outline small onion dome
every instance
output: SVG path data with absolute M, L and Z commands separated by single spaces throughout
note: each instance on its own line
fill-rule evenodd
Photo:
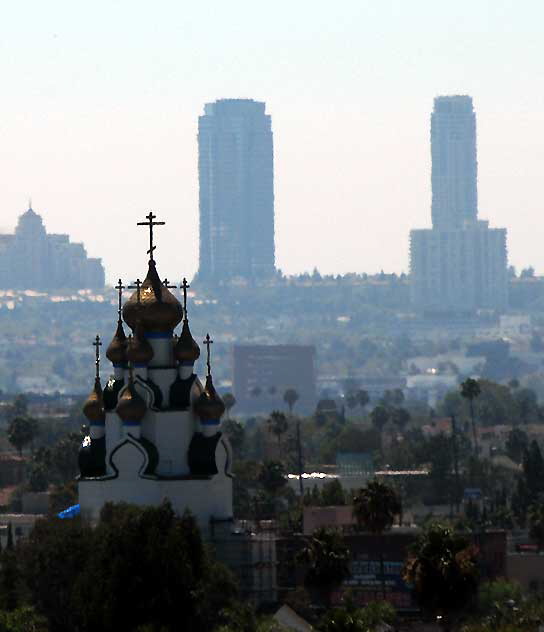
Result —
M 147 365 L 153 357 L 154 353 L 150 343 L 145 339 L 143 329 L 141 323 L 139 322 L 136 324 L 135 335 L 129 340 L 127 354 L 127 359 L 135 365 Z
M 137 392 L 132 381 L 131 381 L 119 399 L 116 409 L 116 411 L 120 418 L 125 422 L 140 422 L 143 418 L 146 412 L 147 408 L 144 400 Z
M 148 273 L 139 290 L 135 291 L 123 307 L 123 317 L 126 323 L 134 330 L 137 321 L 140 320 L 145 332 L 171 332 L 183 318 L 183 310 L 181 304 L 171 292 L 163 285 L 156 271 L 155 263 L 152 259 L 149 263 Z
M 180 362 L 196 362 L 200 355 L 200 348 L 192 336 L 189 327 L 188 321 L 185 318 L 183 325 L 181 334 L 174 347 L 174 357 Z
M 206 384 L 204 390 L 196 401 L 194 407 L 197 414 L 201 420 L 219 420 L 225 411 L 225 406 L 221 398 L 216 391 L 214 387 L 211 374 L 206 377 Z
M 96 377 L 94 388 L 86 400 L 83 406 L 83 413 L 90 422 L 105 422 L 105 413 L 102 394 L 102 390 L 99 377 Z
M 125 365 L 127 362 L 127 341 L 121 320 L 119 320 L 116 331 L 107 349 L 106 356 L 114 365 Z

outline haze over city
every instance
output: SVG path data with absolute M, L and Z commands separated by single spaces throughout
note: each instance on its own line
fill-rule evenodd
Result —
M 12 231 L 30 196 L 50 232 L 68 233 L 74 241 L 84 241 L 90 256 L 103 258 L 108 280 L 132 276 L 147 236 L 132 231 L 132 224 L 152 207 L 169 225 L 159 235 L 161 269 L 169 274 L 192 275 L 198 267 L 197 122 L 205 103 L 220 98 L 246 97 L 265 102 L 274 134 L 276 265 L 288 274 L 319 268 L 322 273 L 408 271 L 408 235 L 410 228 L 430 226 L 430 175 L 429 120 L 436 94 L 471 94 L 477 115 L 479 216 L 508 229 L 509 264 L 544 268 L 539 232 L 532 227 L 541 210 L 540 181 L 544 127 L 540 31 L 544 10 L 538 2 L 459 2 L 454 6 L 422 1 L 366 3 L 344 2 L 333 14 L 329 2 L 264 5 L 244 2 L 201 6 L 164 2 L 155 8 L 140 2 L 95 3 L 86 9 L 67 2 L 19 2 L 0 26 L 0 68 L 6 86 L 0 130 L 2 232 Z

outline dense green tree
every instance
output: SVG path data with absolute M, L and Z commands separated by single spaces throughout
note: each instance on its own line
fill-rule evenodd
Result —
M 391 487 L 377 480 L 372 480 L 364 488 L 360 489 L 353 499 L 353 514 L 360 528 L 379 536 L 392 527 L 395 517 L 402 512 L 401 500 L 397 492 Z M 382 591 L 384 599 L 386 598 L 385 579 L 383 552 L 380 546 L 379 552 L 380 560 L 380 572 L 382 580 Z
M 477 552 L 464 536 L 455 533 L 448 527 L 433 523 L 419 536 L 412 547 L 404 569 L 405 580 L 411 583 L 420 605 L 425 612 L 434 616 L 443 615 L 447 630 L 452 618 L 468 608 L 476 593 L 478 585 L 478 573 Z
M 23 606 L 12 611 L 0 612 L 0 632 L 49 632 L 50 628 L 47 624 L 46 618 L 36 612 L 34 608 L 27 606 Z
M 159 507 L 140 508 L 128 505 L 110 505 L 104 507 L 98 525 L 92 529 L 81 524 L 79 520 L 63 520 L 53 519 L 40 521 L 17 552 L 24 591 L 55 632 L 84 632 L 146 629 L 164 632 L 177 632 L 181 625 L 187 631 L 213 630 L 221 621 L 220 612 L 233 603 L 236 595 L 235 586 L 229 572 L 211 559 L 204 546 L 194 519 L 188 515 L 178 518 L 167 503 Z
M 287 482 L 287 474 L 285 468 L 281 462 L 275 461 L 266 461 L 262 466 L 258 479 L 260 483 L 266 492 L 273 495 L 286 486 Z
M 22 451 L 26 446 L 31 444 L 37 433 L 37 424 L 35 420 L 26 416 L 19 416 L 12 419 L 8 426 L 7 433 L 9 441 L 16 449 L 21 457 Z
M 386 601 L 372 602 L 368 603 L 364 608 L 358 607 L 350 600 L 340 606 L 333 608 L 327 611 L 320 620 L 317 628 L 319 632 L 377 632 L 385 629 L 385 626 L 393 624 L 396 618 L 396 612 L 394 607 Z
M 392 421 L 398 428 L 401 433 L 402 433 L 411 419 L 410 413 L 404 408 L 395 408 L 392 412 L 391 417 Z
M 326 606 L 330 605 L 332 592 L 346 579 L 350 576 L 349 563 L 349 550 L 345 543 L 341 533 L 337 529 L 319 528 L 307 539 L 304 547 L 297 556 L 297 560 L 306 566 L 305 584 L 317 594 L 318 599 Z
M 324 506 L 332 506 L 345 505 L 346 503 L 344 490 L 338 478 L 324 484 L 321 493 L 320 504 Z
M 478 445 L 474 409 L 474 400 L 481 394 L 481 389 L 478 381 L 468 377 L 464 382 L 461 383 L 460 393 L 462 397 L 468 400 L 469 404 L 471 421 L 475 454 L 477 455 L 479 451 Z
M 506 454 L 516 463 L 521 463 L 524 454 L 528 447 L 529 443 L 528 435 L 521 428 L 513 428 L 509 433 L 505 445 Z
M 544 506 L 541 502 L 533 505 L 529 509 L 529 530 L 530 536 L 538 545 L 540 549 L 544 548 Z

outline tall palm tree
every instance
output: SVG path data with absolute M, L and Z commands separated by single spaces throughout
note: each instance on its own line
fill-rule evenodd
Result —
M 451 528 L 438 524 L 433 524 L 420 535 L 412 547 L 403 572 L 404 579 L 413 585 L 416 596 L 423 610 L 433 615 L 441 615 L 445 631 L 449 629 L 450 620 L 454 615 L 467 608 L 477 591 L 478 579 L 477 551 L 463 535 L 456 534 Z
M 400 514 L 402 510 L 401 499 L 393 488 L 377 480 L 373 480 L 358 492 L 353 501 L 353 515 L 360 527 L 376 535 L 380 536 L 392 526 L 396 515 Z M 384 600 L 386 597 L 383 552 L 380 539 L 380 571 L 382 579 L 382 593 Z
M 284 402 L 288 405 L 290 415 L 292 415 L 293 409 L 296 403 L 300 397 L 298 392 L 293 388 L 289 388 L 285 390 L 283 397 Z
M 299 488 L 301 500 L 303 499 L 304 493 L 304 489 L 302 476 L 303 472 L 302 446 L 301 441 L 301 436 L 300 419 L 297 418 L 296 423 L 296 435 L 297 459 L 299 482 Z M 289 388 L 285 390 L 283 397 L 284 401 L 288 406 L 290 416 L 292 416 L 294 407 L 299 398 L 299 394 L 295 388 Z
M 384 406 L 378 405 L 371 411 L 370 416 L 371 421 L 373 425 L 379 433 L 380 437 L 380 441 L 382 445 L 382 452 L 383 450 L 383 430 L 389 419 L 389 413 L 388 409 Z
M 273 411 L 267 421 L 270 432 L 275 435 L 278 441 L 278 448 L 281 449 L 281 437 L 288 429 L 288 421 L 286 415 L 280 411 Z
M 471 420 L 475 455 L 477 456 L 479 452 L 475 422 L 474 407 L 474 399 L 478 397 L 481 393 L 481 389 L 478 381 L 468 377 L 464 382 L 461 383 L 461 396 L 469 401 Z
M 332 591 L 350 576 L 349 564 L 350 554 L 349 550 L 345 543 L 341 532 L 335 529 L 322 527 L 316 530 L 306 542 L 305 547 L 297 554 L 297 561 L 307 566 L 305 581 L 310 588 L 316 589 L 325 606 L 330 606 Z

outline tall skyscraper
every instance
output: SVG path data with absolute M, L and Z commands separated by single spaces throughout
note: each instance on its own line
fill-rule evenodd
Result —
M 432 192 L 432 229 L 412 230 L 410 236 L 411 296 L 414 307 L 426 312 L 469 312 L 481 308 L 501 310 L 507 306 L 507 266 L 506 229 L 490 229 L 488 221 L 478 220 L 477 191 L 476 122 L 471 96 L 442 96 L 435 99 L 431 122 Z
M 476 121 L 471 96 L 453 96 L 451 97 L 437 97 L 434 102 L 434 110 L 431 116 L 432 193 L 432 220 L 434 228 L 445 230 L 462 228 L 467 222 L 471 223 L 477 220 L 477 167 L 476 144 Z
M 200 238 L 199 279 L 218 281 L 237 277 L 258 278 L 269 276 L 274 272 L 274 204 L 273 179 L 273 142 L 270 116 L 265 113 L 265 104 L 248 99 L 223 99 L 205 105 L 205 114 L 199 117 L 199 186 Z

